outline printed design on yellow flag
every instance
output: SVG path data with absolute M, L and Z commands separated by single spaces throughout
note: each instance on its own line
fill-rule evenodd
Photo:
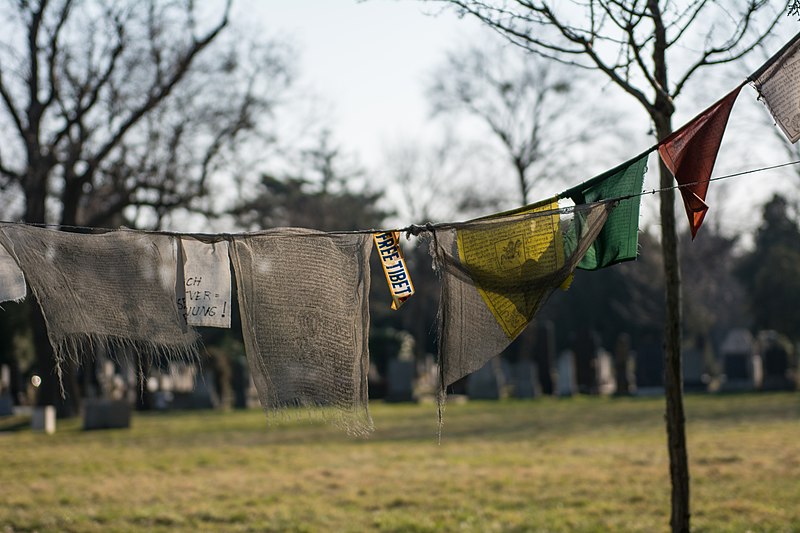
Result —
M 392 299 L 391 309 L 396 310 L 415 293 L 414 286 L 403 257 L 400 245 L 400 232 L 373 233 L 374 242 L 377 247 Z
M 507 218 L 497 225 L 472 229 L 462 229 L 457 231 L 458 252 L 485 303 L 509 339 L 515 338 L 527 325 L 550 288 L 539 283 L 526 283 L 555 273 L 565 266 L 564 245 L 559 223 L 560 219 L 557 200 L 553 199 L 523 211 L 514 212 L 515 215 L 528 215 L 532 213 L 554 210 L 552 214 L 535 217 L 525 217 L 517 222 L 509 222 Z

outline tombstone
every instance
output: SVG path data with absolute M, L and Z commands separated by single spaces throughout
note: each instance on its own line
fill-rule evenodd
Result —
M 541 396 L 543 392 L 538 373 L 538 365 L 533 362 L 529 359 L 522 359 L 511 365 L 511 382 L 514 398 L 532 398 Z
M 409 402 L 414 401 L 413 386 L 415 375 L 415 365 L 413 360 L 402 360 L 398 358 L 393 358 L 388 361 L 386 381 L 386 402 Z
M 682 354 L 682 366 L 684 390 L 688 392 L 702 392 L 707 390 L 709 377 L 706 366 L 706 338 L 701 335 L 697 335 L 693 344 L 683 349 Z
M 663 394 L 664 390 L 664 355 L 662 346 L 659 340 L 653 336 L 649 336 L 639 348 L 636 353 L 636 366 L 635 370 L 637 395 L 646 395 Z
M 559 355 L 557 361 L 557 369 L 556 394 L 560 397 L 571 397 L 577 390 L 577 386 L 575 376 L 575 366 L 574 353 L 569 350 L 564 350 Z
M 635 361 L 634 360 L 635 354 L 631 351 L 630 342 L 630 335 L 626 333 L 621 333 L 617 339 L 614 352 L 614 366 L 616 381 L 616 388 L 615 393 L 618 395 L 626 395 L 633 394 L 636 389 L 636 380 L 634 372 Z
M 603 349 L 599 349 L 596 361 L 597 390 L 600 395 L 610 395 L 614 393 L 616 389 L 616 380 L 614 374 L 614 365 L 611 354 Z
M 48 406 L 38 407 L 34 408 L 31 419 L 31 426 L 33 431 L 42 432 L 49 434 L 55 433 L 56 429 L 56 410 L 55 406 L 49 405 Z
M 478 370 L 470 375 L 467 384 L 467 394 L 470 399 L 489 399 L 496 400 L 502 397 L 505 381 L 500 360 L 496 357 L 494 357 Z
M 761 383 L 761 357 L 754 353 L 754 344 L 752 336 L 747 329 L 734 329 L 729 332 L 722 344 L 720 349 L 722 362 L 721 366 L 723 375 L 721 391 L 748 391 L 758 389 Z
M 575 360 L 575 374 L 579 394 L 593 394 L 597 393 L 597 385 L 596 364 L 597 352 L 599 344 L 596 333 L 583 327 L 578 333 L 573 345 L 573 349 Z
M 549 395 L 554 395 L 554 373 L 556 362 L 555 330 L 553 322 L 548 320 L 537 323 L 534 352 L 536 367 L 536 376 L 541 387 L 540 394 Z
M 216 394 L 213 390 L 214 377 L 213 372 L 209 369 L 190 373 L 193 378 L 192 384 L 187 391 L 186 383 L 182 383 L 176 386 L 176 390 L 173 394 L 172 409 L 212 409 L 219 405 L 219 400 Z M 184 375 L 181 379 L 185 379 Z
M 11 375 L 10 366 L 4 364 L 0 366 L 0 416 L 9 416 L 13 414 L 13 402 L 11 394 Z
M 7 392 L 2 392 L 4 393 L 0 393 L 0 416 L 9 416 L 13 414 L 13 403 L 11 395 Z
M 234 409 L 247 409 L 247 389 L 250 381 L 246 358 L 240 355 L 233 358 L 232 367 L 232 387 L 234 395 Z
M 763 366 L 763 375 L 762 390 L 795 390 L 796 386 L 791 370 L 791 343 L 787 338 L 773 331 L 761 331 L 758 336 L 758 344 Z
M 86 399 L 84 403 L 83 424 L 83 430 L 116 429 L 129 428 L 131 419 L 131 406 L 126 400 L 96 399 Z

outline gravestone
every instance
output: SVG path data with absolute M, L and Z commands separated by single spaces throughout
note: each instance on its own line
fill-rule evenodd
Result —
M 96 399 L 86 399 L 84 403 L 83 424 L 83 430 L 116 429 L 129 428 L 131 420 L 131 406 L 126 400 Z
M 213 389 L 214 377 L 213 371 L 209 369 L 204 369 L 192 373 L 193 381 L 192 385 L 187 391 L 184 383 L 176 386 L 171 407 L 174 409 L 184 409 L 188 410 L 199 409 L 211 409 L 219 406 L 219 400 L 216 393 Z
M 664 390 L 664 355 L 662 346 L 659 340 L 652 336 L 649 336 L 636 351 L 636 370 L 635 368 L 637 395 L 645 395 L 662 394 Z
M 616 380 L 614 374 L 614 366 L 611 354 L 601 348 L 598 352 L 596 362 L 597 390 L 599 394 L 605 395 L 609 395 L 614 393 L 616 389 Z
M 760 387 L 762 374 L 761 361 L 760 356 L 754 353 L 754 341 L 749 331 L 745 329 L 734 329 L 729 332 L 722 344 L 720 349 L 722 362 L 721 366 L 723 375 L 721 391 L 745 391 L 754 390 Z
M 7 392 L 2 392 L 4 393 L 0 393 L 0 416 L 9 416 L 13 414 L 13 403 L 11 395 Z
M 9 416 L 13 414 L 13 402 L 11 394 L 11 376 L 10 367 L 4 364 L 0 366 L 0 416 Z
M 690 346 L 684 348 L 682 355 L 683 359 L 682 366 L 684 390 L 688 392 L 699 392 L 706 391 L 710 380 L 707 369 L 706 358 L 706 339 L 702 336 L 698 335 Z
M 758 336 L 758 344 L 763 366 L 763 377 L 762 390 L 795 390 L 796 384 L 791 371 L 791 343 L 787 338 L 773 331 L 761 331 Z
M 543 392 L 540 383 L 538 373 L 538 367 L 535 363 L 528 359 L 522 359 L 511 365 L 511 383 L 514 397 L 519 398 L 532 398 L 541 396 Z
M 46 406 L 40 407 L 35 407 L 32 412 L 31 423 L 32 431 L 43 432 L 47 434 L 53 434 L 56 430 L 56 410 L 55 406 L 50 405 Z
M 626 333 L 621 333 L 617 339 L 614 352 L 614 362 L 616 381 L 617 386 L 615 392 L 618 395 L 626 395 L 633 394 L 636 389 L 636 379 L 634 371 L 635 363 L 634 354 L 631 350 L 630 341 L 630 335 Z
M 386 394 L 385 401 L 390 402 L 409 402 L 414 401 L 413 390 L 413 386 L 415 375 L 415 365 L 413 360 L 402 360 L 398 358 L 393 358 L 389 360 L 387 367 L 386 386 Z
M 579 394 L 594 394 L 598 393 L 596 369 L 597 371 L 597 353 L 599 345 L 599 341 L 595 332 L 585 328 L 579 331 L 573 344 L 573 349 L 575 361 L 575 374 Z
M 502 367 L 499 358 L 495 357 L 489 361 L 477 371 L 469 375 L 469 379 L 467 383 L 467 394 L 470 399 L 487 399 L 496 400 L 502 397 L 505 384 L 505 378 L 502 371 Z
M 575 376 L 575 366 L 574 353 L 570 350 L 564 350 L 559 355 L 557 361 L 557 369 L 556 392 L 559 397 L 571 397 L 577 390 L 577 386 Z
M 541 389 L 540 393 L 546 395 L 553 395 L 554 391 L 556 356 L 555 328 L 553 321 L 547 321 L 537 322 L 534 352 L 536 367 L 536 376 Z
M 234 403 L 233 405 L 235 409 L 247 409 L 247 391 L 250 381 L 250 377 L 248 368 L 246 358 L 242 356 L 237 356 L 233 358 L 232 369 L 232 385 L 234 396 Z

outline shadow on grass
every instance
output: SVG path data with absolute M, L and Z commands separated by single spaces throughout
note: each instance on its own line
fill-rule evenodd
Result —
M 173 438 L 181 440 L 188 447 L 205 446 L 211 443 L 233 441 L 242 446 L 287 445 L 314 442 L 326 445 L 362 443 L 368 444 L 409 441 L 437 443 L 439 430 L 436 404 L 386 404 L 372 401 L 371 409 L 376 430 L 366 438 L 351 437 L 338 428 L 303 414 L 284 413 L 270 422 L 261 411 L 232 412 L 206 411 L 137 414 L 134 421 L 141 420 L 142 429 L 128 435 L 133 439 Z M 566 399 L 547 398 L 532 400 L 474 401 L 465 404 L 445 406 L 442 431 L 442 443 L 476 440 L 487 441 L 521 441 L 562 439 L 577 436 L 591 436 L 611 432 L 636 432 L 664 428 L 664 399 L 659 397 L 604 398 L 580 396 Z M 771 393 L 715 396 L 706 395 L 686 396 L 687 423 L 735 424 L 800 419 L 800 393 Z
M 0 417 L 0 433 L 5 432 L 14 432 L 31 428 L 31 418 L 28 416 L 22 416 L 12 415 L 10 416 L 6 416 Z

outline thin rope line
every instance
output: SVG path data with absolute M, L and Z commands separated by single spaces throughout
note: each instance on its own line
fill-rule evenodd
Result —
M 29 226 L 47 228 L 65 229 L 104 233 L 123 231 L 146 234 L 163 235 L 177 237 L 194 237 L 203 239 L 226 240 L 236 237 L 258 236 L 270 233 L 271 229 L 251 232 L 195 233 L 180 232 L 161 230 L 150 230 L 127 228 L 108 228 L 87 226 L 0 220 L 0 224 Z M 478 222 L 479 218 L 465 221 L 456 222 L 413 224 L 397 228 L 387 228 L 356 230 L 322 231 L 292 235 L 315 237 L 330 235 L 369 235 L 377 233 L 396 232 L 417 235 L 423 232 L 430 232 L 443 229 L 456 229 Z M 800 164 L 800 159 L 789 162 L 765 167 L 761 167 L 693 182 L 648 190 L 637 193 L 601 200 L 588 205 L 617 202 L 643 196 L 661 193 L 671 190 L 680 189 L 700 184 L 748 175 Z M 523 218 L 533 218 L 541 216 L 551 216 L 556 213 L 567 214 L 574 212 L 578 205 L 515 215 Z
M 796 160 L 790 162 L 764 167 L 757 168 L 711 178 L 707 180 L 700 180 L 683 184 L 678 184 L 667 187 L 653 189 L 634 194 L 626 195 L 616 199 L 620 201 L 646 195 L 661 193 L 670 190 L 680 189 L 694 186 L 699 184 L 722 180 L 776 169 L 794 165 L 800 164 L 800 160 Z

